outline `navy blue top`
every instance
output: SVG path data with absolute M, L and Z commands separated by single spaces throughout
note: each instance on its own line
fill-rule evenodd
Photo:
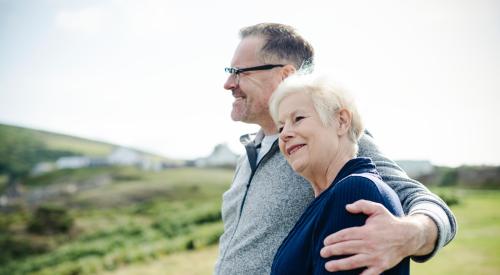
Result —
M 345 205 L 356 201 L 360 199 L 364 199 L 380 203 L 386 207 L 394 216 L 404 216 L 401 204 L 395 192 L 382 181 L 372 161 L 367 158 L 356 158 L 347 162 L 338 174 L 332 184 L 316 198 L 307 208 L 279 248 L 275 256 L 272 267 L 271 274 L 332 274 L 324 268 L 326 261 L 347 257 L 345 256 L 338 256 L 325 259 L 320 256 L 320 251 L 323 247 L 323 241 L 329 235 L 345 228 L 364 225 L 367 217 L 363 214 L 351 214 L 345 209 Z M 409 258 L 405 258 L 398 265 L 382 274 L 409 274 Z M 360 268 L 355 270 L 337 272 L 333 274 L 360 274 L 365 268 Z

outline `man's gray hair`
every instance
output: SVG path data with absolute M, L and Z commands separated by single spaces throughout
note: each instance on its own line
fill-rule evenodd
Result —
M 262 23 L 246 27 L 245 27 L 240 30 L 240 38 L 243 39 L 250 36 L 257 36 L 265 39 L 265 43 L 260 51 L 260 56 L 263 62 L 269 63 L 280 62 L 286 62 L 295 66 L 296 70 L 312 71 L 314 59 L 314 51 L 312 46 L 292 27 L 287 25 L 275 23 Z
M 351 115 L 351 126 L 348 132 L 348 136 L 354 147 L 354 153 L 357 154 L 358 148 L 358 141 L 364 130 L 363 123 L 354 101 L 348 92 L 339 88 L 326 76 L 320 76 L 313 74 L 307 75 L 298 73 L 287 78 L 281 83 L 273 94 L 269 102 L 269 106 L 270 114 L 277 125 L 279 120 L 278 113 L 278 109 L 283 99 L 292 94 L 302 93 L 310 97 L 313 103 L 315 109 L 324 125 L 332 125 L 336 118 L 337 112 L 342 109 L 347 110 Z

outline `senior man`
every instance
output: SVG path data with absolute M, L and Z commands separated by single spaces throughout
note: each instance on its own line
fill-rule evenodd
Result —
M 279 246 L 307 206 L 315 198 L 308 182 L 293 171 L 279 151 L 277 143 L 278 132 L 268 109 L 269 98 L 282 80 L 299 70 L 313 67 L 313 47 L 291 27 L 283 24 L 263 23 L 240 29 L 241 40 L 233 56 L 230 67 L 225 69 L 230 75 L 224 85 L 225 89 L 231 91 L 234 98 L 231 117 L 235 121 L 259 125 L 261 129 L 255 136 L 245 135 L 240 138 L 246 149 L 246 154 L 241 157 L 237 165 L 232 185 L 223 195 L 222 213 L 224 232 L 220 239 L 218 259 L 215 268 L 215 274 L 269 274 L 274 255 Z M 322 258 L 334 255 L 351 255 L 341 259 L 327 262 L 325 268 L 329 271 L 348 270 L 366 266 L 363 275 L 378 274 L 392 267 L 404 258 L 410 256 L 417 262 L 423 262 L 435 255 L 438 250 L 453 239 L 456 231 L 456 222 L 452 212 L 443 201 L 420 183 L 409 178 L 394 162 L 382 155 L 369 133 L 365 133 L 359 141 L 359 156 L 372 158 L 385 182 L 399 195 L 406 217 L 394 217 L 383 206 L 367 201 L 359 201 L 347 206 L 347 211 L 354 213 L 363 213 L 369 216 L 364 226 L 342 230 L 327 237 L 321 253 Z

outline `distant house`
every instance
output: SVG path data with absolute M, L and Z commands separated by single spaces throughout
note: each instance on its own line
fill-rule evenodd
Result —
M 417 178 L 426 175 L 430 174 L 434 172 L 434 167 L 430 161 L 424 160 L 399 160 L 395 162 L 407 173 L 409 177 L 413 178 Z
M 109 164 L 107 157 L 91 157 L 90 160 L 90 166 L 93 167 L 97 167 L 108 166 Z
M 107 158 L 108 163 L 112 165 L 140 165 L 143 159 L 142 155 L 135 151 L 127 148 L 121 147 L 119 147 L 112 151 L 112 152 Z
M 164 163 L 161 161 L 134 150 L 122 147 L 118 147 L 107 156 L 105 157 L 71 156 L 61 157 L 54 163 L 48 162 L 41 162 L 35 165 L 31 172 L 31 176 L 36 176 L 56 170 L 63 169 L 74 169 L 86 167 L 99 167 L 112 165 L 121 166 L 135 166 L 143 170 L 152 171 L 158 171 L 164 169 Z
M 112 152 L 107 158 L 107 163 L 110 165 L 115 165 L 136 166 L 143 170 L 150 171 L 158 171 L 162 170 L 163 166 L 161 161 L 152 158 L 145 155 L 134 150 L 122 147 L 119 147 L 112 151 Z
M 194 161 L 194 165 L 198 167 L 235 167 L 239 156 L 230 150 L 227 144 L 220 144 L 215 147 L 213 151 L 209 156 L 204 158 L 200 158 Z
M 159 171 L 163 169 L 164 167 L 162 162 L 160 161 L 156 161 L 149 159 L 145 158 L 140 162 L 139 166 L 142 170 L 149 171 Z
M 81 156 L 70 156 L 66 157 L 61 157 L 56 161 L 56 165 L 57 169 L 73 169 L 78 168 L 87 167 L 90 165 L 91 161 L 89 157 Z
M 54 163 L 50 162 L 39 162 L 41 163 L 37 163 L 32 169 L 30 173 L 31 176 L 38 176 L 52 171 L 56 169 L 56 165 Z

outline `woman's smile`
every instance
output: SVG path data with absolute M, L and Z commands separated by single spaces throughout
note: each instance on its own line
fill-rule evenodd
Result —
M 298 145 L 293 145 L 288 148 L 287 149 L 287 154 L 290 156 L 305 146 L 305 144 L 296 144 Z

